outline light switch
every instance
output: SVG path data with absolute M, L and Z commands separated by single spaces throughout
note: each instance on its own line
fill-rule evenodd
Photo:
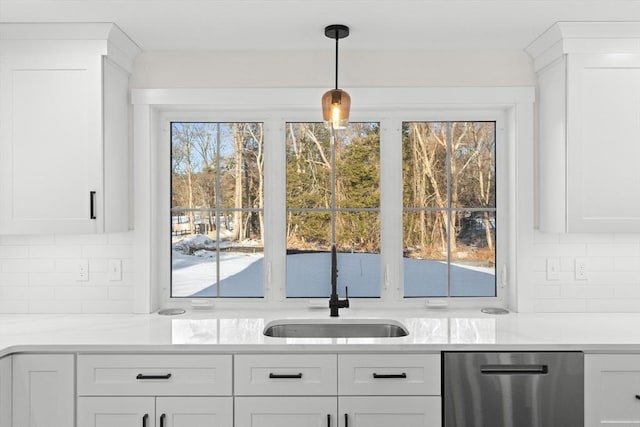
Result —
M 122 264 L 120 259 L 109 259 L 108 262 L 108 281 L 118 281 L 122 280 Z
M 552 258 L 547 258 L 546 265 L 546 279 L 549 281 L 560 280 L 560 276 L 559 272 L 560 268 L 560 262 L 559 258 L 555 257 L 550 257 Z

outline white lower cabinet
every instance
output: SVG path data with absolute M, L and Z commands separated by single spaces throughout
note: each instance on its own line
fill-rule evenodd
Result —
M 338 356 L 338 376 L 339 413 L 340 427 L 386 427 L 391 426 L 414 427 L 441 427 L 441 354 L 345 354 Z
M 13 399 L 12 406 L 13 426 L 20 427 L 67 427 L 74 426 L 75 387 L 75 356 L 70 354 L 17 354 L 12 356 L 12 387 Z
M 441 427 L 440 399 L 432 396 L 369 396 L 329 397 L 267 396 L 253 397 L 235 397 L 235 427 L 397 427 Z
M 585 427 L 611 426 L 622 427 L 640 426 L 640 355 L 634 354 L 586 354 L 585 359 Z
M 439 397 L 425 396 L 351 396 L 347 397 L 340 397 L 338 402 L 339 412 L 338 420 L 340 426 L 345 427 L 440 427 L 441 423 L 441 401 Z
M 85 427 L 155 427 L 155 399 L 152 397 L 78 397 L 78 425 Z
M 310 397 L 272 396 L 250 397 L 235 397 L 235 427 L 337 427 L 336 397 Z
M 233 418 L 232 397 L 138 397 L 79 397 L 78 402 L 78 426 L 87 427 L 233 427 Z
M 295 355 L 235 355 L 235 427 L 441 427 L 440 368 L 440 354 L 378 354 L 312 355 L 299 354 Z
M 12 394 L 12 356 L 7 356 L 0 359 L 0 427 L 11 427 L 12 422 L 11 418 Z
M 78 359 L 78 427 L 233 427 L 232 366 L 232 355 L 210 354 L 79 354 Z
M 301 354 L 79 354 L 77 366 L 77 427 L 441 427 L 440 354 Z M 13 424 L 17 426 L 73 427 L 72 421 L 67 424 Z

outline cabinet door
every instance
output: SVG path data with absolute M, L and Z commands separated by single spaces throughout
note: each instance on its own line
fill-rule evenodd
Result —
M 12 395 L 12 371 L 11 373 L 12 365 L 11 366 L 12 356 L 7 356 L 0 359 L 0 427 L 11 427 L 11 417 Z
M 337 427 L 336 410 L 336 397 L 236 397 L 235 402 L 235 427 Z
M 101 79 L 102 59 L 99 55 L 61 55 L 56 56 L 32 55 L 28 56 L 2 57 L 0 64 L 0 232 L 14 234 L 70 232 L 79 234 L 97 232 L 97 221 L 91 218 L 92 206 L 94 211 L 99 208 L 96 204 L 101 195 L 102 177 L 102 83 Z
M 80 397 L 78 400 L 78 426 L 85 427 L 156 427 L 155 418 L 155 402 L 153 397 Z
M 156 409 L 157 425 L 160 427 L 233 427 L 233 397 L 156 397 Z
M 358 397 L 339 397 L 339 427 L 387 427 L 391 426 L 414 427 L 441 427 L 441 397 L 429 396 L 378 396 L 374 397 L 368 396 L 360 396 Z
M 567 158 L 568 164 L 567 189 L 567 215 L 568 231 L 585 232 L 640 232 L 640 170 L 637 166 L 637 160 L 640 156 L 640 119 L 640 98 L 636 95 L 640 89 L 640 55 L 570 54 L 567 59 Z
M 12 356 L 13 372 L 13 425 L 23 427 L 68 427 L 74 425 L 74 403 L 75 399 L 74 376 L 74 356 L 65 354 L 19 354 Z
M 640 365 L 640 355 L 626 354 L 624 355 L 585 355 L 585 426 L 590 427 L 611 426 L 624 427 L 640 426 Z

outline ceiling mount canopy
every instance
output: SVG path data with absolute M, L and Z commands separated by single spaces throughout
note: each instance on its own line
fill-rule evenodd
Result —
M 345 38 L 349 35 L 349 27 L 337 24 L 325 27 L 325 36 L 335 40 L 335 88 L 326 92 L 322 98 L 323 121 L 334 129 L 344 129 L 349 121 L 349 115 L 351 100 L 348 93 L 338 88 L 338 44 L 340 39 Z

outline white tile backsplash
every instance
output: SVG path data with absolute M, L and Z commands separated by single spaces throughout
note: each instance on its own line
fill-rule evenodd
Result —
M 532 280 L 535 290 L 534 312 L 640 312 L 640 234 L 615 234 L 609 233 L 595 234 L 563 234 L 543 233 L 535 231 L 532 248 L 533 257 L 531 261 L 533 269 Z M 560 280 L 546 280 L 546 261 L 548 257 L 560 257 Z M 575 258 L 581 258 L 587 262 L 587 280 L 575 280 Z
M 134 290 L 133 232 L 112 234 L 63 236 L 55 235 L 33 236 L 0 236 L 0 313 L 133 313 Z M 535 289 L 532 295 L 534 312 L 640 312 L 640 234 L 550 234 L 535 231 L 530 262 L 531 280 Z M 123 272 L 121 281 L 109 281 L 107 274 L 108 259 L 121 259 Z M 558 257 L 560 261 L 559 280 L 546 280 L 546 261 L 547 257 Z M 89 281 L 76 281 L 77 262 L 81 259 L 89 260 Z M 587 261 L 587 280 L 576 280 L 574 272 L 577 256 Z
M 108 234 L 84 235 L 0 236 L 0 313 L 132 313 L 134 294 L 133 287 L 134 274 L 133 265 L 133 232 Z M 122 281 L 109 281 L 107 275 L 107 263 L 109 259 L 118 259 L 122 261 Z M 78 260 L 88 259 L 89 267 L 89 280 L 79 282 L 76 277 Z

